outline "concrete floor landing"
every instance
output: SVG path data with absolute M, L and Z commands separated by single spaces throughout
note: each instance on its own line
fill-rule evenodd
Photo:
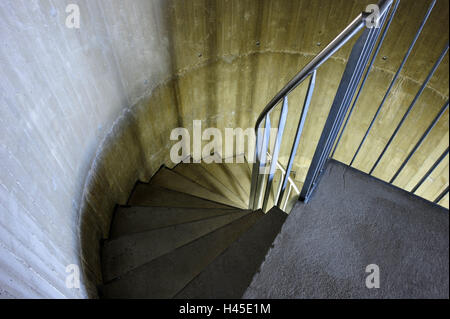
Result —
M 251 284 L 243 297 L 248 298 L 449 298 L 449 216 L 447 210 L 346 166 L 336 161 L 330 161 L 319 185 L 308 204 L 298 202 L 284 224 L 265 260 L 259 273 L 255 275 Z M 380 288 L 367 289 L 365 282 L 368 275 L 365 271 L 368 264 L 378 264 L 380 272 Z

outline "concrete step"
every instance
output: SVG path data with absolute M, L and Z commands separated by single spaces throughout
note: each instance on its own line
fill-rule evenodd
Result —
M 274 176 L 274 177 L 271 190 L 269 194 L 269 197 L 267 207 L 265 212 L 267 212 L 273 207 L 274 207 L 275 202 L 274 201 L 275 192 L 277 188 L 279 179 L 278 174 L 278 170 Z M 261 186 L 263 190 L 259 195 L 258 199 L 261 206 L 263 205 L 264 193 L 265 188 L 267 183 L 268 176 L 266 175 L 261 175 L 261 177 L 265 179 Z
M 288 215 L 277 208 L 274 207 L 261 219 L 211 263 L 195 278 L 174 297 L 187 299 L 196 298 L 232 298 L 234 299 L 241 298 L 249 285 L 254 275 L 259 269 L 276 236 L 280 231 L 282 226 Z
M 166 168 L 162 168 L 150 181 L 150 185 L 186 193 L 187 194 L 217 202 L 234 207 L 243 208 L 245 209 L 244 205 L 237 206 L 233 201 L 219 194 L 209 190 L 201 185 L 190 180 Z
M 153 230 L 122 236 L 116 239 L 106 241 L 103 246 L 102 253 L 103 276 L 104 282 L 110 281 L 154 259 L 213 231 L 225 225 L 250 213 L 250 211 L 239 211 L 220 216 L 200 220 Z
M 123 235 L 152 230 L 165 227 L 194 221 L 241 211 L 240 209 L 224 208 L 213 208 L 159 207 L 131 206 L 133 207 L 121 206 L 117 206 L 110 232 L 110 238 L 113 239 Z
M 248 206 L 249 188 L 248 186 L 248 192 L 245 187 L 241 185 L 241 181 L 238 179 L 243 179 L 242 183 L 245 185 L 248 183 L 244 180 L 248 177 L 240 175 L 235 176 L 230 168 L 232 166 L 237 166 L 242 167 L 242 165 L 248 165 L 244 163 L 241 164 L 237 163 L 230 164 L 224 163 L 209 163 L 211 164 L 204 163 L 200 164 L 211 174 L 218 180 L 234 193 Z
M 247 163 L 224 163 L 224 164 L 228 170 L 229 169 L 232 174 L 237 178 L 239 183 L 243 189 L 249 192 L 250 191 L 251 181 L 251 173 L 249 169 L 249 167 Z
M 102 292 L 104 297 L 109 298 L 172 298 L 195 277 L 223 251 L 236 240 L 258 220 L 264 215 L 259 211 L 253 212 L 202 237 L 186 245 L 176 249 L 132 271 L 126 275 L 111 282 L 103 287 Z
M 247 206 L 245 202 L 225 185 L 221 182 L 213 175 L 209 171 L 205 169 L 201 163 L 180 163 L 172 170 L 175 172 L 191 180 L 216 193 L 220 194 L 225 197 L 233 201 L 236 205 L 243 206 Z
M 137 183 L 127 204 L 131 206 L 147 206 L 170 207 L 208 208 L 219 208 L 230 209 L 234 207 L 212 201 L 187 194 L 154 186 L 146 183 Z

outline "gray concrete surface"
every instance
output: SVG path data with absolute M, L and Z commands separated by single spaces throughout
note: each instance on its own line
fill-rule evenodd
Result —
M 256 222 L 265 215 L 262 212 L 258 211 L 246 215 L 208 234 L 170 252 L 144 265 L 133 270 L 120 278 L 109 283 L 102 288 L 102 293 L 105 298 L 172 298 L 230 245 L 251 227 Z
M 240 212 L 231 212 L 228 214 L 199 220 L 186 223 L 182 223 L 154 230 L 125 235 L 115 239 L 105 241 L 103 246 L 102 253 L 103 278 L 104 282 L 108 282 L 152 260 L 207 234 L 236 220 L 251 212 L 242 209 Z
M 180 163 L 171 171 L 173 171 L 208 189 L 217 193 L 227 198 L 237 204 L 244 207 L 249 206 L 244 201 L 224 184 L 223 184 L 221 180 L 204 168 L 203 163 Z
M 234 207 L 246 209 L 247 207 L 241 202 L 236 202 L 218 193 L 213 190 L 206 188 L 184 176 L 179 174 L 168 168 L 164 167 L 157 173 L 159 174 L 154 175 L 150 182 L 150 185 L 185 193 L 191 195 L 205 199 L 213 201 Z
M 0 75 L 1 79 L 0 138 L 0 297 L 84 298 L 89 296 L 83 277 L 80 289 L 66 288 L 66 265 L 75 264 L 81 267 L 80 228 L 80 206 L 83 190 L 91 165 L 102 142 L 108 134 L 116 136 L 117 130 L 111 130 L 115 121 L 122 118 L 128 109 L 159 84 L 169 78 L 171 73 L 168 33 L 165 23 L 161 18 L 164 1 L 115 1 L 85 0 L 61 1 L 41 0 L 37 1 L 8 0 L 0 2 Z M 71 2 L 80 7 L 80 29 L 66 28 L 66 7 Z M 113 188 L 127 189 L 115 175 L 111 183 L 102 181 Z M 142 171 L 142 165 L 128 155 L 128 164 Z M 88 239 L 95 255 L 99 235 L 94 240 Z M 112 213 L 113 201 L 107 203 L 103 198 L 103 206 Z M 90 231 L 96 233 L 99 223 L 91 220 Z M 130 175 L 131 187 L 137 178 Z
M 222 204 L 216 202 L 180 192 L 156 187 L 146 183 L 137 183 L 135 188 L 128 201 L 128 205 L 141 206 L 164 206 L 186 208 L 217 208 L 232 209 L 233 207 Z
M 110 239 L 114 239 L 123 235 L 152 230 L 179 224 L 191 222 L 207 218 L 219 216 L 240 211 L 240 209 L 236 209 L 198 208 L 161 207 L 151 207 L 139 206 L 129 207 L 119 206 L 116 210 L 110 232 Z
M 96 284 L 101 281 L 99 241 L 107 236 L 115 205 L 125 203 L 136 180 L 148 181 L 161 164 L 169 162 L 170 130 L 182 123 L 186 128 L 195 119 L 202 119 L 208 127 L 252 127 L 261 109 L 284 84 L 304 65 L 371 0 L 335 1 L 293 1 L 286 5 L 281 2 L 259 1 L 195 1 L 135 0 L 131 1 L 73 0 L 81 9 L 81 29 L 68 29 L 65 25 L 67 2 L 51 0 L 5 0 L 0 2 L 1 74 L 0 144 L 0 296 L 12 297 L 83 298 L 96 296 Z M 406 107 L 428 70 L 431 55 L 448 41 L 448 33 L 434 31 L 448 29 L 448 1 L 438 1 L 434 14 L 415 49 L 417 62 L 408 63 L 400 76 L 402 85 L 395 92 L 396 98 L 388 101 L 377 132 L 386 133 L 375 137 L 374 148 L 383 144 L 397 112 L 396 104 Z M 370 80 L 388 84 L 401 58 L 400 49 L 406 48 L 429 1 L 403 1 L 398 14 L 409 18 L 394 20 L 391 30 L 400 30 L 387 37 L 380 54 L 390 58 L 376 61 Z M 305 126 L 305 141 L 317 140 L 323 122 L 349 50 L 348 45 L 322 67 L 317 80 L 314 112 Z M 412 129 L 428 124 L 434 112 L 448 97 L 448 58 L 437 71 L 406 124 Z M 423 145 L 399 179 L 402 184 L 413 182 L 423 175 L 436 153 L 448 145 L 448 117 L 440 121 Z M 361 96 L 361 106 L 353 116 L 359 120 L 351 122 L 343 139 L 336 155 L 351 154 L 353 136 L 360 136 L 364 120 L 384 91 L 383 85 L 375 85 Z M 448 162 L 437 169 L 433 185 L 422 187 L 432 198 L 448 180 Z M 82 266 L 81 289 L 67 289 L 65 267 L 70 264 Z M 299 146 L 304 152 L 294 167 L 298 176 L 303 176 L 314 148 L 313 143 Z M 416 137 L 408 128 L 401 139 L 403 152 L 393 152 L 397 164 Z M 362 150 L 361 168 L 369 162 L 368 147 Z M 288 121 L 298 121 L 297 109 L 292 107 Z M 390 173 L 389 160 L 380 164 L 381 171 Z M 298 33 L 298 26 L 306 23 L 308 32 Z M 291 104 L 303 97 L 290 95 Z M 318 15 L 321 19 L 307 19 Z M 448 205 L 448 194 L 443 201 Z
M 195 278 L 175 296 L 175 298 L 188 299 L 204 299 L 219 298 L 234 299 L 241 298 L 252 279 L 254 275 L 259 269 L 273 241 L 279 232 L 284 221 L 286 220 L 287 214 L 274 207 L 266 214 L 236 241 L 211 263 Z
M 320 183 L 309 203 L 305 204 L 298 202 L 290 214 L 261 267 L 261 272 L 256 274 L 244 297 L 249 298 L 449 298 L 449 216 L 447 210 L 332 160 L 328 165 Z M 379 266 L 380 274 L 380 288 L 366 289 L 365 279 L 369 274 L 365 270 L 368 264 L 375 264 Z

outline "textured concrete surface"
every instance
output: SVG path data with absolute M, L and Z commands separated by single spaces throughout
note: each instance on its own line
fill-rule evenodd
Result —
M 178 224 L 158 229 L 126 235 L 105 242 L 102 248 L 102 258 L 103 276 L 104 282 L 108 282 L 150 261 L 209 233 L 250 213 L 247 209 L 239 212 L 233 212 L 223 215 L 185 223 L 179 222 Z
M 135 207 L 123 206 L 116 209 L 110 231 L 110 238 L 116 238 L 122 235 L 152 230 L 155 229 L 198 220 L 206 218 L 219 216 L 238 211 L 240 209 L 229 209 L 205 208 L 153 207 L 133 206 Z
M 164 1 L 128 1 L 72 0 L 80 9 L 80 29 L 70 29 L 65 26 L 67 1 L 43 1 L 7 0 L 0 3 L 0 78 L 1 105 L 0 112 L 0 172 L 0 296 L 12 297 L 80 298 L 90 295 L 85 284 L 98 276 L 98 240 L 106 235 L 114 202 L 119 203 L 139 177 L 151 173 L 151 166 L 142 164 L 142 148 L 136 135 L 118 133 L 124 127 L 117 124 L 113 130 L 113 122 L 130 122 L 128 109 L 150 93 L 152 89 L 171 75 L 167 28 L 160 18 Z M 88 173 L 97 154 L 106 149 L 111 139 L 124 150 L 130 170 L 126 170 L 123 164 L 113 166 L 111 158 L 103 171 L 99 164 Z M 81 289 L 69 289 L 65 287 L 66 266 L 72 264 L 81 265 L 88 260 L 89 279 L 83 276 Z M 103 184 L 102 205 L 96 204 L 92 194 L 81 196 L 86 182 L 91 185 L 96 183 Z M 164 157 L 155 155 L 156 168 L 164 161 Z M 90 248 L 93 259 L 83 252 L 82 245 Z M 80 227 L 85 237 L 88 244 L 80 244 Z M 90 215 L 88 221 L 82 221 L 80 214 Z M 166 141 L 162 146 L 158 140 L 154 147 L 165 148 Z M 171 118 L 167 116 L 161 126 L 168 124 Z M 125 140 L 133 140 L 135 143 L 120 144 Z
M 358 14 L 371 0 L 340 1 L 334 0 L 232 0 L 224 1 L 195 0 L 187 2 L 175 0 L 168 9 L 174 67 L 177 71 L 176 87 L 179 93 L 179 109 L 184 127 L 192 126 L 192 120 L 201 118 L 205 125 L 217 127 L 253 127 L 256 118 L 264 107 L 281 88 Z M 448 0 L 438 0 L 419 40 L 416 44 L 354 164 L 358 169 L 368 172 L 414 97 L 433 64 L 448 41 Z M 335 156 L 340 161 L 349 163 L 409 46 L 429 5 L 429 0 L 405 0 L 400 3 L 396 16 L 384 41 Z M 447 54 L 374 173 L 379 178 L 389 180 L 395 172 L 448 97 L 449 78 Z M 303 182 L 351 48 L 350 43 L 341 49 L 318 70 L 314 94 L 293 169 L 299 182 Z M 399 186 L 410 190 L 415 185 L 448 145 L 448 131 L 449 119 L 447 111 L 395 182 Z M 432 200 L 448 185 L 448 156 L 416 194 Z M 306 81 L 289 95 L 288 127 L 296 127 L 307 86 Z M 287 142 L 282 145 L 280 156 L 281 163 L 286 164 L 291 145 Z M 286 129 L 285 133 L 286 141 L 292 141 L 295 130 Z M 279 107 L 272 112 L 273 122 L 278 118 Z M 440 204 L 448 207 L 448 194 Z
M 222 204 L 198 197 L 174 191 L 152 186 L 145 183 L 138 183 L 130 197 L 127 205 L 148 206 L 160 206 L 200 208 L 233 208 L 233 207 Z
M 0 261 L 0 295 L 8 297 L 95 297 L 95 285 L 101 281 L 99 239 L 107 237 L 115 204 L 125 204 L 136 180 L 147 181 L 163 163 L 169 164 L 170 130 L 181 125 L 190 128 L 193 119 L 202 119 L 205 126 L 230 127 L 252 127 L 257 116 L 269 99 L 371 0 L 336 1 L 332 0 L 270 1 L 210 0 L 132 1 L 72 0 L 81 7 L 81 29 L 65 28 L 65 2 L 49 0 L 32 1 L 7 0 L 0 3 L 0 64 L 2 106 L 0 110 L 0 239 L 2 254 Z M 440 0 L 397 84 L 356 165 L 364 170 L 373 160 L 372 149 L 380 150 L 400 114 L 407 106 L 448 37 L 448 1 Z M 367 84 L 370 89 L 364 92 L 336 156 L 345 162 L 355 146 L 355 136 L 361 136 L 373 111 L 392 77 L 429 1 L 403 1 Z M 448 98 L 448 55 L 405 124 L 406 128 L 376 173 L 379 177 L 389 178 L 442 103 Z M 304 131 L 306 144 L 301 144 L 294 168 L 300 181 L 304 176 L 349 51 L 347 46 L 319 70 L 315 95 Z M 446 114 L 399 178 L 399 186 L 411 187 L 423 174 L 448 143 L 448 118 Z M 448 158 L 418 191 L 427 198 L 433 198 L 448 182 Z M 78 290 L 65 288 L 65 266 L 73 264 L 83 265 L 82 287 Z M 303 86 L 290 96 L 291 105 L 300 105 L 305 91 Z M 298 108 L 292 107 L 288 122 L 294 124 L 298 117 Z M 448 194 L 441 203 L 448 206 Z M 285 148 L 280 159 L 287 160 Z
M 172 170 L 175 172 L 197 183 L 210 190 L 222 195 L 235 203 L 240 206 L 247 207 L 249 203 L 246 203 L 242 200 L 228 187 L 219 179 L 204 168 L 203 163 L 197 163 L 199 164 L 192 163 L 188 164 L 180 163 Z
M 447 210 L 339 163 L 332 161 L 328 165 L 321 181 L 308 205 L 298 202 L 284 224 L 261 268 L 261 272 L 256 275 L 243 297 L 248 298 L 449 298 L 449 216 Z M 368 264 L 378 264 L 380 272 L 380 288 L 367 289 L 365 283 L 367 274 L 365 270 Z
M 220 164 L 214 163 L 202 163 L 202 165 L 206 170 L 223 184 L 234 193 L 240 196 L 241 200 L 248 204 L 250 189 L 250 180 L 251 178 L 248 169 L 247 163 L 235 163 L 231 164 L 221 163 Z
M 185 193 L 191 195 L 216 202 L 234 207 L 237 207 L 245 209 L 248 208 L 241 202 L 234 202 L 230 199 L 214 191 L 204 187 L 188 178 L 187 178 L 180 174 L 174 172 L 174 171 L 167 168 L 163 168 L 150 180 L 150 185 Z
M 279 232 L 284 221 L 286 220 L 287 214 L 274 207 L 257 222 L 236 241 L 211 263 L 195 278 L 175 296 L 175 298 L 188 299 L 196 298 L 197 299 L 225 298 L 236 299 L 241 298 L 251 281 L 254 275 L 259 269 L 273 241 Z
M 133 270 L 120 278 L 109 283 L 102 288 L 104 297 L 109 298 L 173 298 L 176 294 L 229 246 L 251 227 L 256 222 L 265 215 L 261 211 L 250 213 L 241 218 L 198 239 L 188 244 L 178 248 L 140 267 Z

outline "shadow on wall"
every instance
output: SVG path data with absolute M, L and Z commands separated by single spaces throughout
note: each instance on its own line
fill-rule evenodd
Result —
M 169 159 L 169 151 L 171 144 L 169 138 L 171 129 L 177 126 L 176 118 L 177 114 L 174 108 L 173 94 L 171 86 L 163 85 L 155 89 L 151 97 L 144 99 L 132 108 L 125 111 L 115 122 L 112 129 L 103 142 L 97 153 L 94 163 L 89 171 L 82 198 L 80 227 L 81 257 L 84 279 L 90 297 L 97 297 L 97 291 L 96 286 L 102 282 L 100 259 L 100 240 L 108 237 L 109 229 L 115 204 L 126 204 L 129 195 L 134 185 L 137 180 L 148 181 L 162 163 L 170 166 Z

